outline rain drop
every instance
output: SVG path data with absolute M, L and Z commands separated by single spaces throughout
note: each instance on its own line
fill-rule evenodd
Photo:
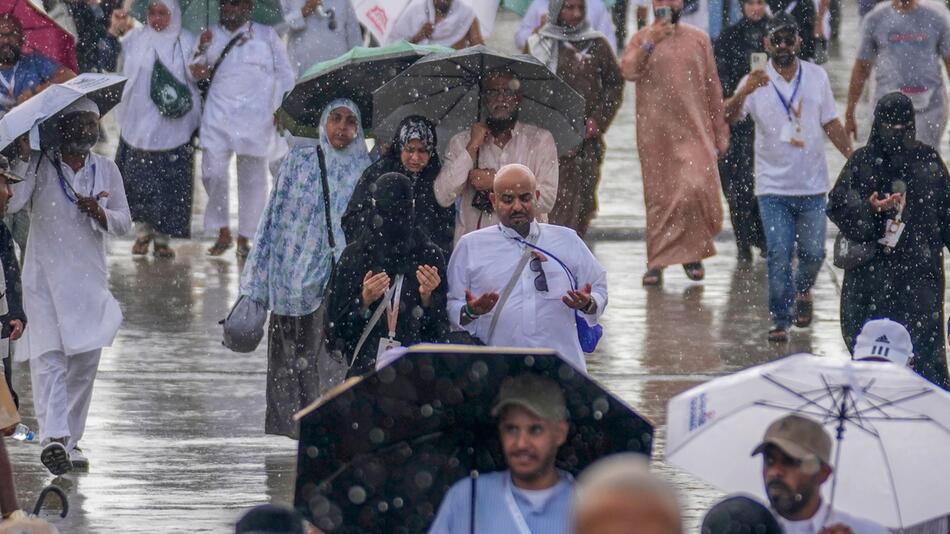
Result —
M 421 490 L 426 490 L 432 485 L 433 481 L 433 477 L 429 472 L 425 471 L 421 471 L 416 474 L 414 479 L 417 487 Z
M 404 503 L 403 499 L 399 497 L 395 497 L 392 502 L 394 507 L 398 509 L 403 507 Z
M 319 451 L 317 447 L 313 446 L 309 446 L 306 450 L 306 453 L 309 458 L 314 459 L 318 457 L 319 453 Z
M 348 498 L 353 504 L 360 505 L 364 503 L 367 497 L 365 489 L 360 486 L 352 486 L 348 492 Z
M 385 432 L 381 429 L 377 427 L 369 431 L 368 437 L 372 443 L 378 445 L 382 443 L 385 439 Z
M 431 405 L 429 404 L 425 404 L 420 408 L 420 412 L 422 416 L 427 418 L 433 415 L 434 411 Z

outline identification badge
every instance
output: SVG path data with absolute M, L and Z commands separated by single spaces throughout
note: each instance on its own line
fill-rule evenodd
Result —
M 378 349 L 376 357 L 378 362 L 383 354 L 392 349 L 396 348 L 401 347 L 401 343 L 394 339 L 384 337 L 380 338 L 379 343 Z
M 804 142 L 802 128 L 800 123 L 796 121 L 789 121 L 784 126 L 780 134 L 780 141 L 787 143 L 798 148 L 804 148 L 805 144 Z
M 892 219 L 888 219 L 886 229 L 885 236 L 877 241 L 879 243 L 891 249 L 896 247 L 903 231 L 905 226 L 905 223 L 898 219 Z

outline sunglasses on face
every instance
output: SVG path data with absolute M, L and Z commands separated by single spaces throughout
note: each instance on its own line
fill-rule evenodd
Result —
M 769 38 L 774 46 L 785 46 L 790 47 L 795 45 L 797 41 L 797 34 L 785 34 L 783 35 L 774 35 Z

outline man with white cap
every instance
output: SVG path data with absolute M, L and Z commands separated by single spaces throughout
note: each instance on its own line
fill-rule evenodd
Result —
M 763 440 L 752 452 L 752 456 L 761 454 L 763 458 L 763 477 L 767 496 L 774 512 L 786 534 L 888 534 L 888 529 L 869 521 L 853 517 L 838 510 L 831 510 L 828 503 L 822 501 L 820 488 L 831 476 L 833 469 L 831 462 L 832 438 L 819 423 L 805 417 L 793 414 L 777 419 L 768 427 Z
M 453 485 L 445 495 L 429 534 L 451 534 L 463 532 L 567 534 L 570 530 L 570 513 L 573 496 L 573 479 L 569 474 L 555 468 L 555 461 L 559 447 L 565 443 L 569 428 L 566 404 L 561 388 L 552 379 L 529 373 L 505 379 L 491 413 L 497 420 L 502 451 L 509 469 L 466 478 Z
M 853 355 L 853 360 L 864 361 L 881 361 L 892 362 L 902 366 L 909 366 L 910 360 L 914 357 L 912 339 L 906 328 L 901 324 L 889 319 L 876 319 L 866 322 L 856 339 Z
M 102 347 L 110 346 L 122 321 L 119 304 L 109 291 L 104 242 L 105 235 L 122 236 L 130 231 L 131 218 L 120 172 L 113 161 L 91 152 L 99 137 L 99 108 L 90 99 L 82 98 L 40 126 L 40 151 L 32 153 L 23 182 L 13 186 L 14 195 L 8 208 L 14 213 L 30 202 L 31 231 L 26 250 L 22 280 L 25 310 L 31 321 L 17 347 L 16 360 L 30 360 L 35 412 L 39 423 L 43 463 L 55 476 L 76 468 L 88 469 L 88 461 L 77 445 L 83 434 Z

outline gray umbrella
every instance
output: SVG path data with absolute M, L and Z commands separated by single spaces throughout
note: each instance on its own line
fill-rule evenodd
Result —
M 559 154 L 563 155 L 583 142 L 585 130 L 585 99 L 536 59 L 527 55 L 509 55 L 491 50 L 484 46 L 477 46 L 446 54 L 433 54 L 418 61 L 374 93 L 374 130 L 379 134 L 392 132 L 403 117 L 413 114 L 425 116 L 437 124 L 442 150 L 453 135 L 482 120 L 481 85 L 487 73 L 499 69 L 507 69 L 517 77 L 523 97 L 518 120 L 547 129 L 553 134 Z

